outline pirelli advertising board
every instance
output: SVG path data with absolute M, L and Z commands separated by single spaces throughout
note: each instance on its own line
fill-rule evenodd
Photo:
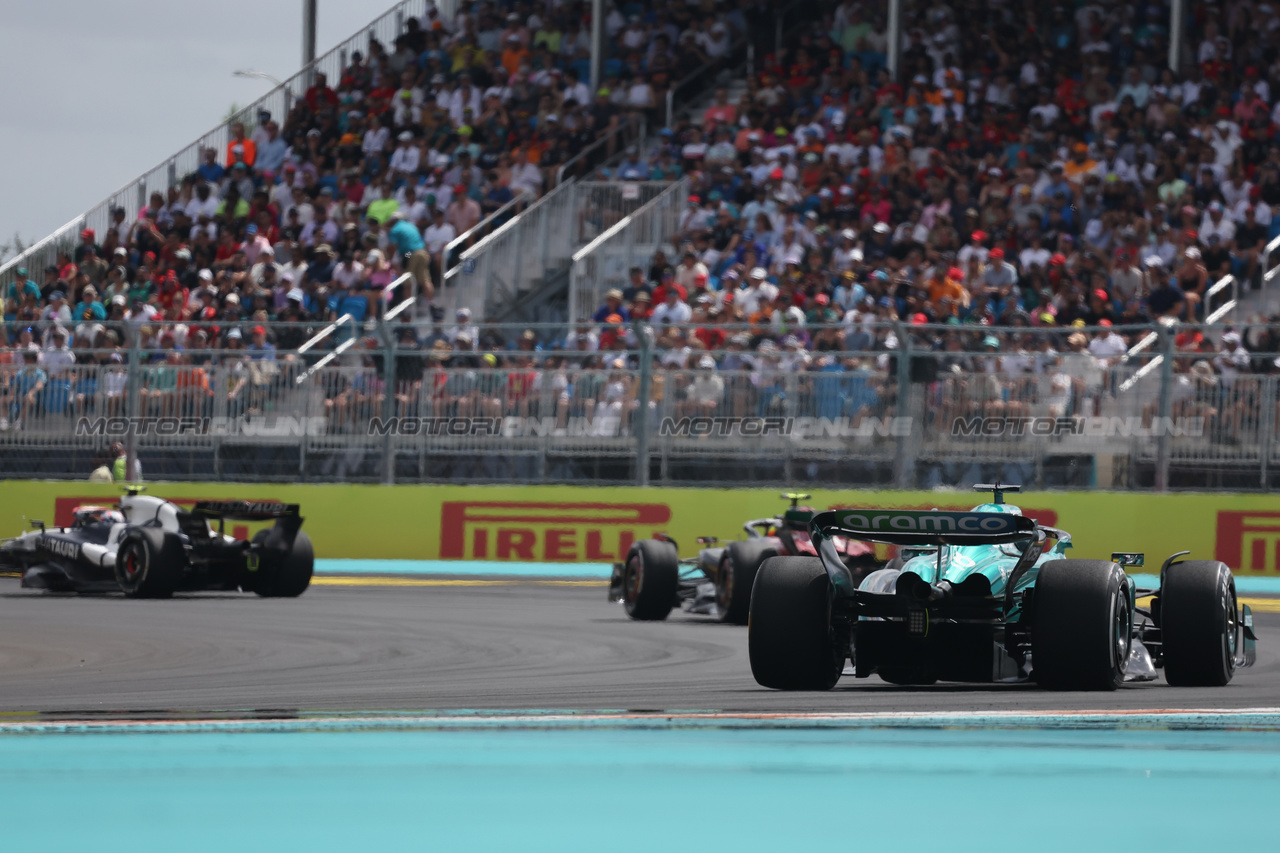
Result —
M 786 503 L 772 490 L 410 485 L 406 486 L 166 483 L 150 485 L 150 493 L 191 507 L 198 501 L 237 499 L 298 504 L 319 558 L 472 560 L 607 563 L 621 558 L 633 542 L 663 531 L 674 537 L 687 557 L 697 549 L 696 537 L 742 538 L 742 522 L 781 513 Z M 1075 557 L 1106 558 L 1114 551 L 1143 551 L 1154 566 L 1174 551 L 1190 550 L 1195 558 L 1220 558 L 1241 574 L 1280 576 L 1280 500 L 1263 495 L 1033 492 L 1008 496 L 1029 516 L 1072 533 Z M 32 518 L 59 525 L 69 523 L 73 506 L 83 503 L 110 503 L 120 492 L 113 487 L 79 482 L 0 481 L 0 537 L 16 536 Z M 814 490 L 808 503 L 818 510 L 866 508 L 968 511 L 984 497 L 970 492 L 892 492 Z M 262 523 L 249 520 L 230 523 L 227 531 L 246 537 Z

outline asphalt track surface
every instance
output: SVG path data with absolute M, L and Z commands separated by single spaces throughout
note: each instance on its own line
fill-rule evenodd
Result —
M 14 578 L 0 578 L 0 712 L 134 716 L 156 711 L 178 713 L 459 709 L 712 710 L 731 712 L 835 712 L 1233 709 L 1280 708 L 1280 610 L 1272 598 L 1266 612 L 1255 612 L 1259 663 L 1219 689 L 1171 688 L 1161 681 L 1126 686 L 1113 693 L 1048 693 L 1031 686 L 941 685 L 909 689 L 847 676 L 828 693 L 782 693 L 759 688 L 749 672 L 745 629 L 675 612 L 666 623 L 631 623 L 620 606 L 607 603 L 603 581 L 527 579 L 323 579 L 298 600 L 267 600 L 240 594 L 197 594 L 164 601 L 134 601 L 115 596 L 57 596 L 21 590 Z

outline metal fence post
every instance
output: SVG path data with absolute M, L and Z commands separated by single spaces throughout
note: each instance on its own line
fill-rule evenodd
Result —
M 910 373 L 911 341 L 905 326 L 900 321 L 894 320 L 894 333 L 898 340 L 898 356 L 895 375 L 896 389 L 895 417 L 904 417 L 909 409 L 911 392 Z M 899 489 L 909 489 L 914 476 L 909 463 L 910 456 L 908 443 L 912 437 L 899 435 L 896 439 L 896 447 L 894 467 L 894 477 L 895 487 Z M 910 424 L 912 433 L 922 426 L 914 423 Z
M 652 349 L 651 330 L 646 322 L 635 320 L 632 326 L 638 340 L 639 350 L 639 371 L 638 408 L 633 428 L 636 440 L 636 485 L 643 487 L 649 485 L 650 465 L 649 453 L 650 405 L 652 374 Z
M 511 298 L 514 302 L 518 300 L 521 289 L 521 282 L 527 273 L 523 265 L 518 262 L 522 256 L 524 228 L 515 228 L 513 237 L 515 244 L 514 256 L 517 260 L 514 269 Z M 541 272 L 539 276 L 529 276 L 530 279 L 537 277 L 545 277 L 545 272 Z M 488 316 L 488 305 L 486 305 L 486 316 Z
M 539 261 L 538 274 L 545 278 L 547 273 L 548 243 L 549 217 L 545 210 L 540 209 L 535 213 L 538 217 L 539 238 Z M 570 205 L 571 216 L 576 215 L 576 206 Z M 570 193 L 574 192 L 576 188 L 571 188 Z M 517 231 L 523 231 L 519 227 Z
M 139 347 L 139 334 L 135 331 L 130 337 L 129 348 L 129 366 L 127 382 L 127 393 L 126 412 L 130 419 L 130 425 L 126 437 L 126 453 L 125 478 L 126 482 L 135 482 L 138 464 L 137 453 L 137 431 L 133 426 L 133 418 L 140 417 L 139 402 L 141 379 L 139 374 L 141 353 Z
M 383 368 L 384 392 L 382 416 L 384 420 L 383 457 L 383 482 L 389 485 L 395 483 L 395 430 L 387 429 L 387 425 L 395 415 L 395 400 L 396 378 L 395 364 L 396 360 L 395 342 L 385 321 L 380 321 L 380 330 L 382 334 L 384 351 Z
M 1262 424 L 1259 438 L 1260 452 L 1259 456 L 1260 466 L 1260 488 L 1267 491 L 1270 457 L 1273 448 L 1276 426 L 1274 418 L 1275 413 L 1277 384 L 1274 377 L 1262 377 L 1264 391 L 1260 394 L 1261 404 Z
M 1166 491 L 1169 486 L 1169 476 L 1171 447 L 1170 424 L 1172 400 L 1171 394 L 1173 378 L 1175 338 L 1169 329 L 1161 329 L 1159 332 L 1163 346 L 1163 360 L 1161 364 L 1161 375 L 1159 395 L 1159 402 L 1157 458 L 1154 485 L 1155 491 Z

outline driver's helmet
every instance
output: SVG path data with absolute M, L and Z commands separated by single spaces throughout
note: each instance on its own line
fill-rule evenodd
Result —
M 1022 516 L 1022 511 L 1018 506 L 1007 504 L 986 503 L 973 508 L 972 512 L 984 512 L 1008 514 Z
M 125 519 L 120 511 L 106 507 L 96 506 L 78 506 L 73 511 L 73 527 L 82 527 L 89 524 L 98 523 L 124 523 Z

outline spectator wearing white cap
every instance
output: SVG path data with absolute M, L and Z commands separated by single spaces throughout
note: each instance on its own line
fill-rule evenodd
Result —
M 1240 333 L 1232 329 L 1223 333 L 1221 351 L 1213 358 L 1213 364 L 1220 375 L 1224 388 L 1230 388 L 1238 375 L 1249 371 L 1250 365 L 1250 354 L 1244 345 Z
M 460 307 L 455 312 L 455 323 L 445 331 L 446 338 L 458 349 L 476 350 L 480 337 L 479 326 L 472 322 L 472 311 L 466 307 Z
M 718 374 L 715 358 L 709 354 L 704 354 L 696 361 L 696 371 L 692 382 L 687 386 L 684 400 L 681 404 L 681 416 L 705 417 L 714 415 L 724 399 L 724 381 Z
M 1210 237 L 1216 235 L 1224 245 L 1234 239 L 1236 231 L 1235 223 L 1225 215 L 1225 208 L 1220 202 L 1214 201 L 1207 206 L 1198 230 L 1200 240 L 1207 243 Z
M 777 295 L 777 287 L 767 281 L 767 271 L 762 267 L 754 267 L 747 276 L 745 289 L 739 291 L 735 298 L 735 305 L 739 307 L 746 318 L 761 311 L 761 306 L 772 303 Z
M 1216 123 L 1208 141 L 1215 153 L 1215 165 L 1220 169 L 1228 169 L 1234 161 L 1236 150 L 1243 145 L 1243 141 L 1238 134 L 1232 122 L 1222 119 Z
M 832 253 L 831 265 L 833 273 L 841 273 L 852 270 L 855 266 L 861 264 L 864 256 L 861 248 L 856 245 L 857 235 L 853 229 L 847 228 L 841 231 L 839 241 Z

